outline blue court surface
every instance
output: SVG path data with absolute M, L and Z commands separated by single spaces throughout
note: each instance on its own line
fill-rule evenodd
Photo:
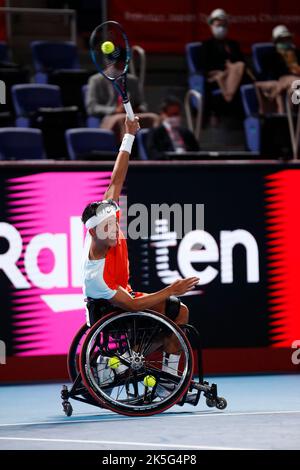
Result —
M 126 417 L 98 408 L 72 401 L 74 412 L 71 418 L 66 417 L 62 411 L 60 395 L 61 384 L 50 384 L 7 386 L 0 386 L 0 449 L 48 449 L 99 449 L 109 450 L 118 449 L 176 449 L 180 450 L 191 449 L 300 449 L 300 375 L 269 375 L 267 376 L 242 376 L 209 378 L 218 384 L 220 396 L 224 396 L 228 402 L 228 408 L 223 411 L 207 408 L 203 397 L 196 408 L 186 404 L 184 407 L 175 406 L 162 414 L 144 418 Z

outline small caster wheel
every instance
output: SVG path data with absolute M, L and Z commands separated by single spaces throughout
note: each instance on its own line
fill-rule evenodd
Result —
M 66 416 L 70 417 L 72 415 L 73 411 L 73 410 L 72 406 L 70 402 L 64 402 L 63 405 L 63 410 L 66 415 Z
M 207 398 L 206 401 L 206 405 L 211 408 L 212 408 L 216 406 L 216 400 Z
M 223 397 L 219 397 L 217 398 L 216 407 L 217 409 L 222 410 L 226 408 L 227 406 L 227 402 Z
M 68 389 L 66 385 L 63 385 L 61 393 L 61 399 L 63 400 L 67 400 L 69 397 L 68 393 Z

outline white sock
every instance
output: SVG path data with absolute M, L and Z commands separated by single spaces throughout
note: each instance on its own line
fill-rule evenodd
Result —
M 169 354 L 165 352 L 163 352 L 163 363 L 162 370 L 171 374 L 177 375 L 178 373 L 178 367 L 180 359 L 180 354 L 178 355 L 173 354 Z

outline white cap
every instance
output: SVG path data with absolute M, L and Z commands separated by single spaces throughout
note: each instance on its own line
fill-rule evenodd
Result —
M 228 21 L 228 16 L 226 12 L 222 9 L 218 8 L 218 9 L 213 10 L 209 16 L 208 20 L 208 24 L 211 24 L 214 20 L 218 19 L 220 20 L 224 20 Z
M 285 25 L 279 25 L 275 27 L 274 27 L 272 31 L 272 36 L 274 42 L 280 38 L 283 38 L 292 37 L 292 33 L 289 30 Z

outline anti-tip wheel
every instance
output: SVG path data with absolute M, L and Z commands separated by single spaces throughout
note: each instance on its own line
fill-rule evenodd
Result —
M 208 398 L 206 400 L 206 405 L 211 408 L 215 407 L 216 405 L 216 400 Z
M 216 405 L 215 405 L 217 409 L 222 410 L 226 408 L 227 406 L 227 401 L 222 397 L 218 397 L 217 400 Z
M 63 408 L 64 412 L 66 415 L 66 416 L 70 417 L 72 415 L 73 411 L 73 409 L 71 403 L 67 402 L 63 403 Z

